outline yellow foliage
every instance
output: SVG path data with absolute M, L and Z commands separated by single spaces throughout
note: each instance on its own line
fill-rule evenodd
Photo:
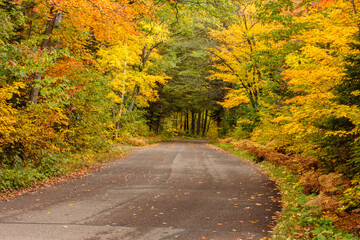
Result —
M 7 85 L 0 88 L 0 146 L 14 142 L 14 134 L 16 134 L 16 130 L 15 126 L 17 122 L 17 118 L 19 114 L 18 110 L 14 108 L 6 102 L 13 97 L 13 94 L 19 94 L 19 88 L 24 88 L 25 84 L 21 82 L 16 82 L 11 85 Z M 0 152 L 4 151 L 0 147 Z
M 240 105 L 241 104 L 247 104 L 250 102 L 248 97 L 245 95 L 243 91 L 239 90 L 234 90 L 227 94 L 227 95 L 225 98 L 224 102 L 220 103 L 223 107 L 228 108 L 232 108 Z
M 287 104 L 280 109 L 269 107 L 268 112 L 262 112 L 262 129 L 257 131 L 252 135 L 256 139 L 261 139 L 269 141 L 275 140 L 278 146 L 286 146 L 287 150 L 304 153 L 310 155 L 323 150 L 312 140 L 330 136 L 336 136 L 343 137 L 358 133 L 360 128 L 356 127 L 350 131 L 341 130 L 333 131 L 322 129 L 321 125 L 331 117 L 340 118 L 345 117 L 359 127 L 359 110 L 357 106 L 347 106 L 341 105 L 334 101 L 336 94 L 334 90 L 342 83 L 345 70 L 345 56 L 355 52 L 349 45 L 354 35 L 359 29 L 352 13 L 350 2 L 346 1 L 337 1 L 323 9 L 312 8 L 293 18 L 300 23 L 306 23 L 308 27 L 290 41 L 302 43 L 301 49 L 286 56 L 286 65 L 282 73 L 288 85 L 290 91 L 295 95 L 283 102 Z M 352 94 L 357 95 L 357 90 Z
M 229 108 L 234 107 L 244 103 L 251 103 L 254 109 L 258 105 L 259 97 L 263 82 L 261 78 L 260 69 L 258 65 L 254 60 L 254 55 L 256 52 L 267 48 L 270 42 L 260 39 L 260 35 L 271 32 L 277 26 L 268 24 L 264 25 L 257 21 L 255 15 L 256 9 L 254 1 L 249 1 L 244 8 L 240 10 L 238 21 L 226 28 L 221 28 L 210 32 L 213 38 L 220 42 L 220 46 L 210 49 L 212 53 L 212 57 L 215 61 L 214 68 L 217 70 L 208 78 L 213 79 L 221 79 L 227 82 L 233 83 L 240 88 L 234 92 L 230 92 L 222 106 Z

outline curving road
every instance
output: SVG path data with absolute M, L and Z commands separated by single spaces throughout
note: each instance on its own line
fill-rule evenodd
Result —
M 268 236 L 268 232 L 275 223 L 276 212 L 280 211 L 279 196 L 274 184 L 252 164 L 218 150 L 202 141 L 181 141 L 160 144 L 153 147 L 136 150 L 124 159 L 112 162 L 103 170 L 78 180 L 70 180 L 60 185 L 42 189 L 38 192 L 0 202 L 0 240 L 27 239 L 46 240 L 61 239 L 88 240 L 106 239 L 133 240 L 206 239 L 230 240 L 249 239 L 261 239 Z

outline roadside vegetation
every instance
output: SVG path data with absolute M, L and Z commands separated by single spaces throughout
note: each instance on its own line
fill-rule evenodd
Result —
M 26 189 L 29 190 L 48 184 L 55 183 L 62 179 L 69 179 L 81 177 L 96 168 L 99 163 L 106 161 L 110 159 L 118 158 L 125 154 L 126 150 L 115 149 L 105 149 L 102 151 L 92 152 L 90 149 L 83 152 L 78 151 L 78 152 L 59 154 L 54 156 L 49 156 L 50 159 L 46 159 L 47 161 L 36 167 L 32 166 L 13 168 L 3 168 L 0 172 L 0 199 L 17 194 L 17 191 Z
M 288 165 L 290 157 L 270 150 L 265 147 L 248 140 L 238 141 L 229 138 L 220 140 L 215 145 L 241 158 L 251 160 L 275 181 L 282 196 L 282 210 L 279 216 L 278 222 L 271 235 L 271 239 L 359 239 L 357 228 L 358 220 L 353 214 L 346 213 L 345 209 L 349 208 L 348 193 L 348 188 L 346 191 L 346 181 L 341 179 L 339 175 L 329 174 L 321 176 L 305 166 L 301 168 Z M 315 163 L 310 161 L 307 164 L 312 165 Z M 319 177 L 323 180 L 319 183 Z M 294 164 L 293 160 L 290 164 Z

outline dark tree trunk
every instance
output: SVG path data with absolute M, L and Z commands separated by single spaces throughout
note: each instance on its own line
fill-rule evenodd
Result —
M 187 129 L 187 114 L 185 114 L 184 117 L 184 130 L 186 133 Z
M 211 118 L 209 119 L 208 120 L 208 124 L 206 132 L 208 132 L 210 127 L 211 122 Z M 210 114 L 210 116 L 211 116 L 211 115 Z
M 189 116 L 188 112 L 186 112 L 186 116 L 185 127 L 185 131 L 188 132 L 189 130 Z
M 195 112 L 191 112 L 191 132 L 194 136 L 195 134 Z
M 180 111 L 180 132 L 182 130 L 183 126 L 182 118 L 182 114 Z
M 177 131 L 178 125 L 178 114 L 176 111 L 175 116 L 175 128 Z
M 208 110 L 206 110 L 205 113 L 204 121 L 203 128 L 202 136 L 205 136 L 206 131 L 207 127 L 207 122 L 208 114 Z
M 201 131 L 201 112 L 198 113 L 197 129 L 197 136 L 199 136 Z

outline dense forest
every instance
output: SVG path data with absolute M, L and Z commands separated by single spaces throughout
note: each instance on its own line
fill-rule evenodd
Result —
M 132 143 L 136 138 L 145 140 L 155 136 L 178 137 L 231 138 L 234 144 L 246 145 L 249 150 L 255 146 L 266 146 L 267 151 L 293 157 L 288 167 L 300 172 L 306 169 L 308 181 L 315 176 L 331 173 L 342 174 L 349 182 L 343 193 L 342 204 L 344 212 L 349 213 L 360 208 L 360 130 L 360 0 L 157 0 L 126 1 L 122 0 L 18 0 L 0 0 L 0 189 L 21 188 L 36 180 L 67 172 L 63 165 L 72 158 L 77 158 L 77 166 L 90 165 L 97 153 L 106 151 L 118 142 Z M 316 193 L 316 188 L 310 188 L 309 192 Z M 258 162 L 266 157 L 258 155 Z

